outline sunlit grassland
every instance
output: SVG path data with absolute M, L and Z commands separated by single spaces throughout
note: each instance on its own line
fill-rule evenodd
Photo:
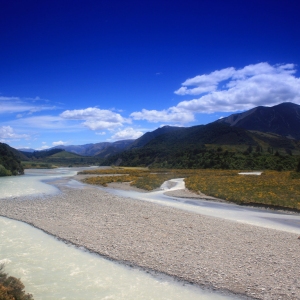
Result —
M 238 171 L 204 170 L 199 170 L 198 173 L 185 179 L 186 187 L 190 190 L 197 192 L 200 191 L 205 194 L 240 204 L 260 204 L 272 206 L 278 206 L 288 208 L 296 209 L 300 210 L 300 179 L 298 178 L 293 179 L 290 171 L 285 171 L 281 172 L 275 171 L 264 171 L 261 176 L 249 175 L 238 175 Z
M 91 177 L 87 178 L 82 181 L 86 183 L 107 186 L 108 183 L 117 182 L 130 182 L 130 185 L 149 191 L 160 187 L 163 182 L 170 179 L 178 177 L 176 170 L 162 170 L 164 169 L 156 170 L 150 170 L 147 168 L 135 168 L 120 168 L 106 169 L 102 169 L 83 171 L 77 174 L 94 174 L 99 176 Z M 184 170 L 180 170 L 181 172 Z M 113 175 L 114 176 L 108 176 Z
M 196 193 L 200 192 L 204 194 L 240 204 L 254 204 L 295 209 L 300 210 L 300 176 L 297 176 L 298 173 L 289 171 L 264 171 L 261 176 L 251 175 L 239 175 L 240 170 L 196 170 L 182 169 L 176 170 L 137 168 L 115 168 L 111 169 L 104 169 L 92 170 L 81 172 L 81 174 L 94 174 L 99 176 L 87 178 L 83 181 L 90 184 L 99 184 L 105 186 L 111 182 L 130 182 L 131 185 L 149 191 L 158 188 L 165 181 L 174 178 L 185 178 L 185 182 L 186 188 Z M 113 174 L 115 176 L 108 176 Z

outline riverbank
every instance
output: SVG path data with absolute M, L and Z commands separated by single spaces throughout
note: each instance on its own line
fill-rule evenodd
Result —
M 135 265 L 145 269 L 158 271 L 195 284 L 260 299 L 300 299 L 300 250 L 300 241 L 297 234 L 258 227 L 192 213 L 137 200 L 118 197 L 110 194 L 91 186 L 85 186 L 81 189 L 77 189 L 61 186 L 61 193 L 53 196 L 31 198 L 4 199 L 0 200 L 0 215 L 29 223 L 61 239 L 86 248 L 101 255 L 117 261 Z

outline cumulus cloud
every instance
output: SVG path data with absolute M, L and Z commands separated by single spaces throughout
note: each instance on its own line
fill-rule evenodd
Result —
M 113 140 L 121 140 L 132 139 L 136 139 L 143 135 L 143 132 L 136 130 L 130 127 L 129 127 L 114 134 L 112 137 Z
M 146 120 L 150 122 L 156 123 L 161 122 L 172 123 L 176 123 L 181 124 L 190 122 L 194 120 L 194 115 L 190 111 L 186 110 L 176 107 L 171 107 L 171 108 L 159 111 L 155 110 L 151 110 L 143 109 L 139 112 L 133 112 L 130 116 L 135 120 Z
M 295 64 L 281 64 L 271 65 L 263 61 L 262 63 L 252 64 L 240 69 L 230 67 L 189 78 L 183 82 L 181 87 L 173 93 L 182 96 L 199 96 L 192 99 L 185 100 L 180 102 L 175 106 L 162 110 L 150 110 L 144 109 L 138 112 L 133 112 L 130 116 L 135 120 L 145 120 L 155 123 L 161 122 L 168 123 L 185 124 L 195 120 L 194 115 L 198 113 L 231 112 L 247 110 L 257 106 L 272 106 L 284 102 L 292 102 L 300 104 L 300 78 L 295 76 L 296 68 Z
M 235 69 L 231 67 L 232 68 L 221 69 L 223 70 L 218 70 L 213 72 L 208 75 L 199 75 L 193 78 L 188 79 L 184 82 L 182 83 L 182 87 L 176 91 L 175 90 L 175 94 L 182 95 L 198 95 L 204 93 L 215 91 L 217 89 L 219 82 L 226 80 L 233 76 Z M 189 90 L 188 86 L 197 86 L 190 89 Z
M 14 129 L 10 126 L 1 126 L 0 129 L 0 138 L 3 139 L 15 139 L 24 138 L 28 138 L 29 136 L 25 134 L 19 134 L 15 133 Z
M 124 123 L 130 123 L 131 120 L 124 118 L 119 114 L 109 110 L 104 110 L 93 107 L 77 110 L 67 110 L 63 112 L 60 116 L 63 118 L 71 120 L 81 120 L 85 121 L 82 124 L 92 130 L 101 130 L 108 129 L 110 130 L 119 127 L 123 126 Z
M 55 146 L 67 145 L 68 142 L 58 141 L 57 142 L 53 142 L 52 145 Z
M 294 64 L 283 64 L 271 65 L 267 63 L 257 63 L 259 64 L 249 65 L 241 69 L 229 68 L 215 71 L 207 75 L 201 75 L 188 79 L 182 83 L 182 87 L 174 92 L 175 94 L 182 95 L 198 95 L 201 97 L 195 99 L 182 101 L 176 107 L 181 110 L 196 113 L 230 112 L 246 110 L 260 105 L 267 106 L 272 106 L 284 102 L 289 102 L 300 103 L 300 79 L 295 76 L 296 70 Z

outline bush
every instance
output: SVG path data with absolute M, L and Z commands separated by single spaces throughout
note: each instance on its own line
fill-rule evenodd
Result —
M 14 278 L 16 277 L 9 276 L 5 273 L 4 272 L 4 266 L 2 263 L 0 266 L 0 299 L 3 300 L 33 300 L 32 295 L 28 294 L 26 294 L 24 290 L 24 286 L 20 279 Z
M 11 176 L 12 175 L 11 171 L 7 170 L 4 166 L 0 164 L 0 176 Z

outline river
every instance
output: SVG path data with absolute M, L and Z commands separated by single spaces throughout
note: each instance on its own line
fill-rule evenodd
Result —
M 177 281 L 166 276 L 149 274 L 139 269 L 130 267 L 105 259 L 100 256 L 64 243 L 38 229 L 18 221 L 8 219 L 0 216 L 0 263 L 5 263 L 5 271 L 11 275 L 21 279 L 25 285 L 26 291 L 33 294 L 35 300 L 44 299 L 48 300 L 68 299 L 72 300 L 81 299 L 124 299 L 128 300 L 132 299 L 187 300 L 199 299 L 204 300 L 240 299 L 233 295 L 225 295 L 207 290 L 203 290 L 198 287 Z M 59 193 L 58 189 L 47 182 L 64 177 L 67 184 L 77 187 L 73 180 L 69 177 L 75 175 L 78 169 L 61 168 L 54 170 L 26 170 L 25 176 L 9 177 L 0 177 L 0 198 L 10 198 L 13 202 L 15 197 L 23 196 L 30 197 L 37 195 Z

